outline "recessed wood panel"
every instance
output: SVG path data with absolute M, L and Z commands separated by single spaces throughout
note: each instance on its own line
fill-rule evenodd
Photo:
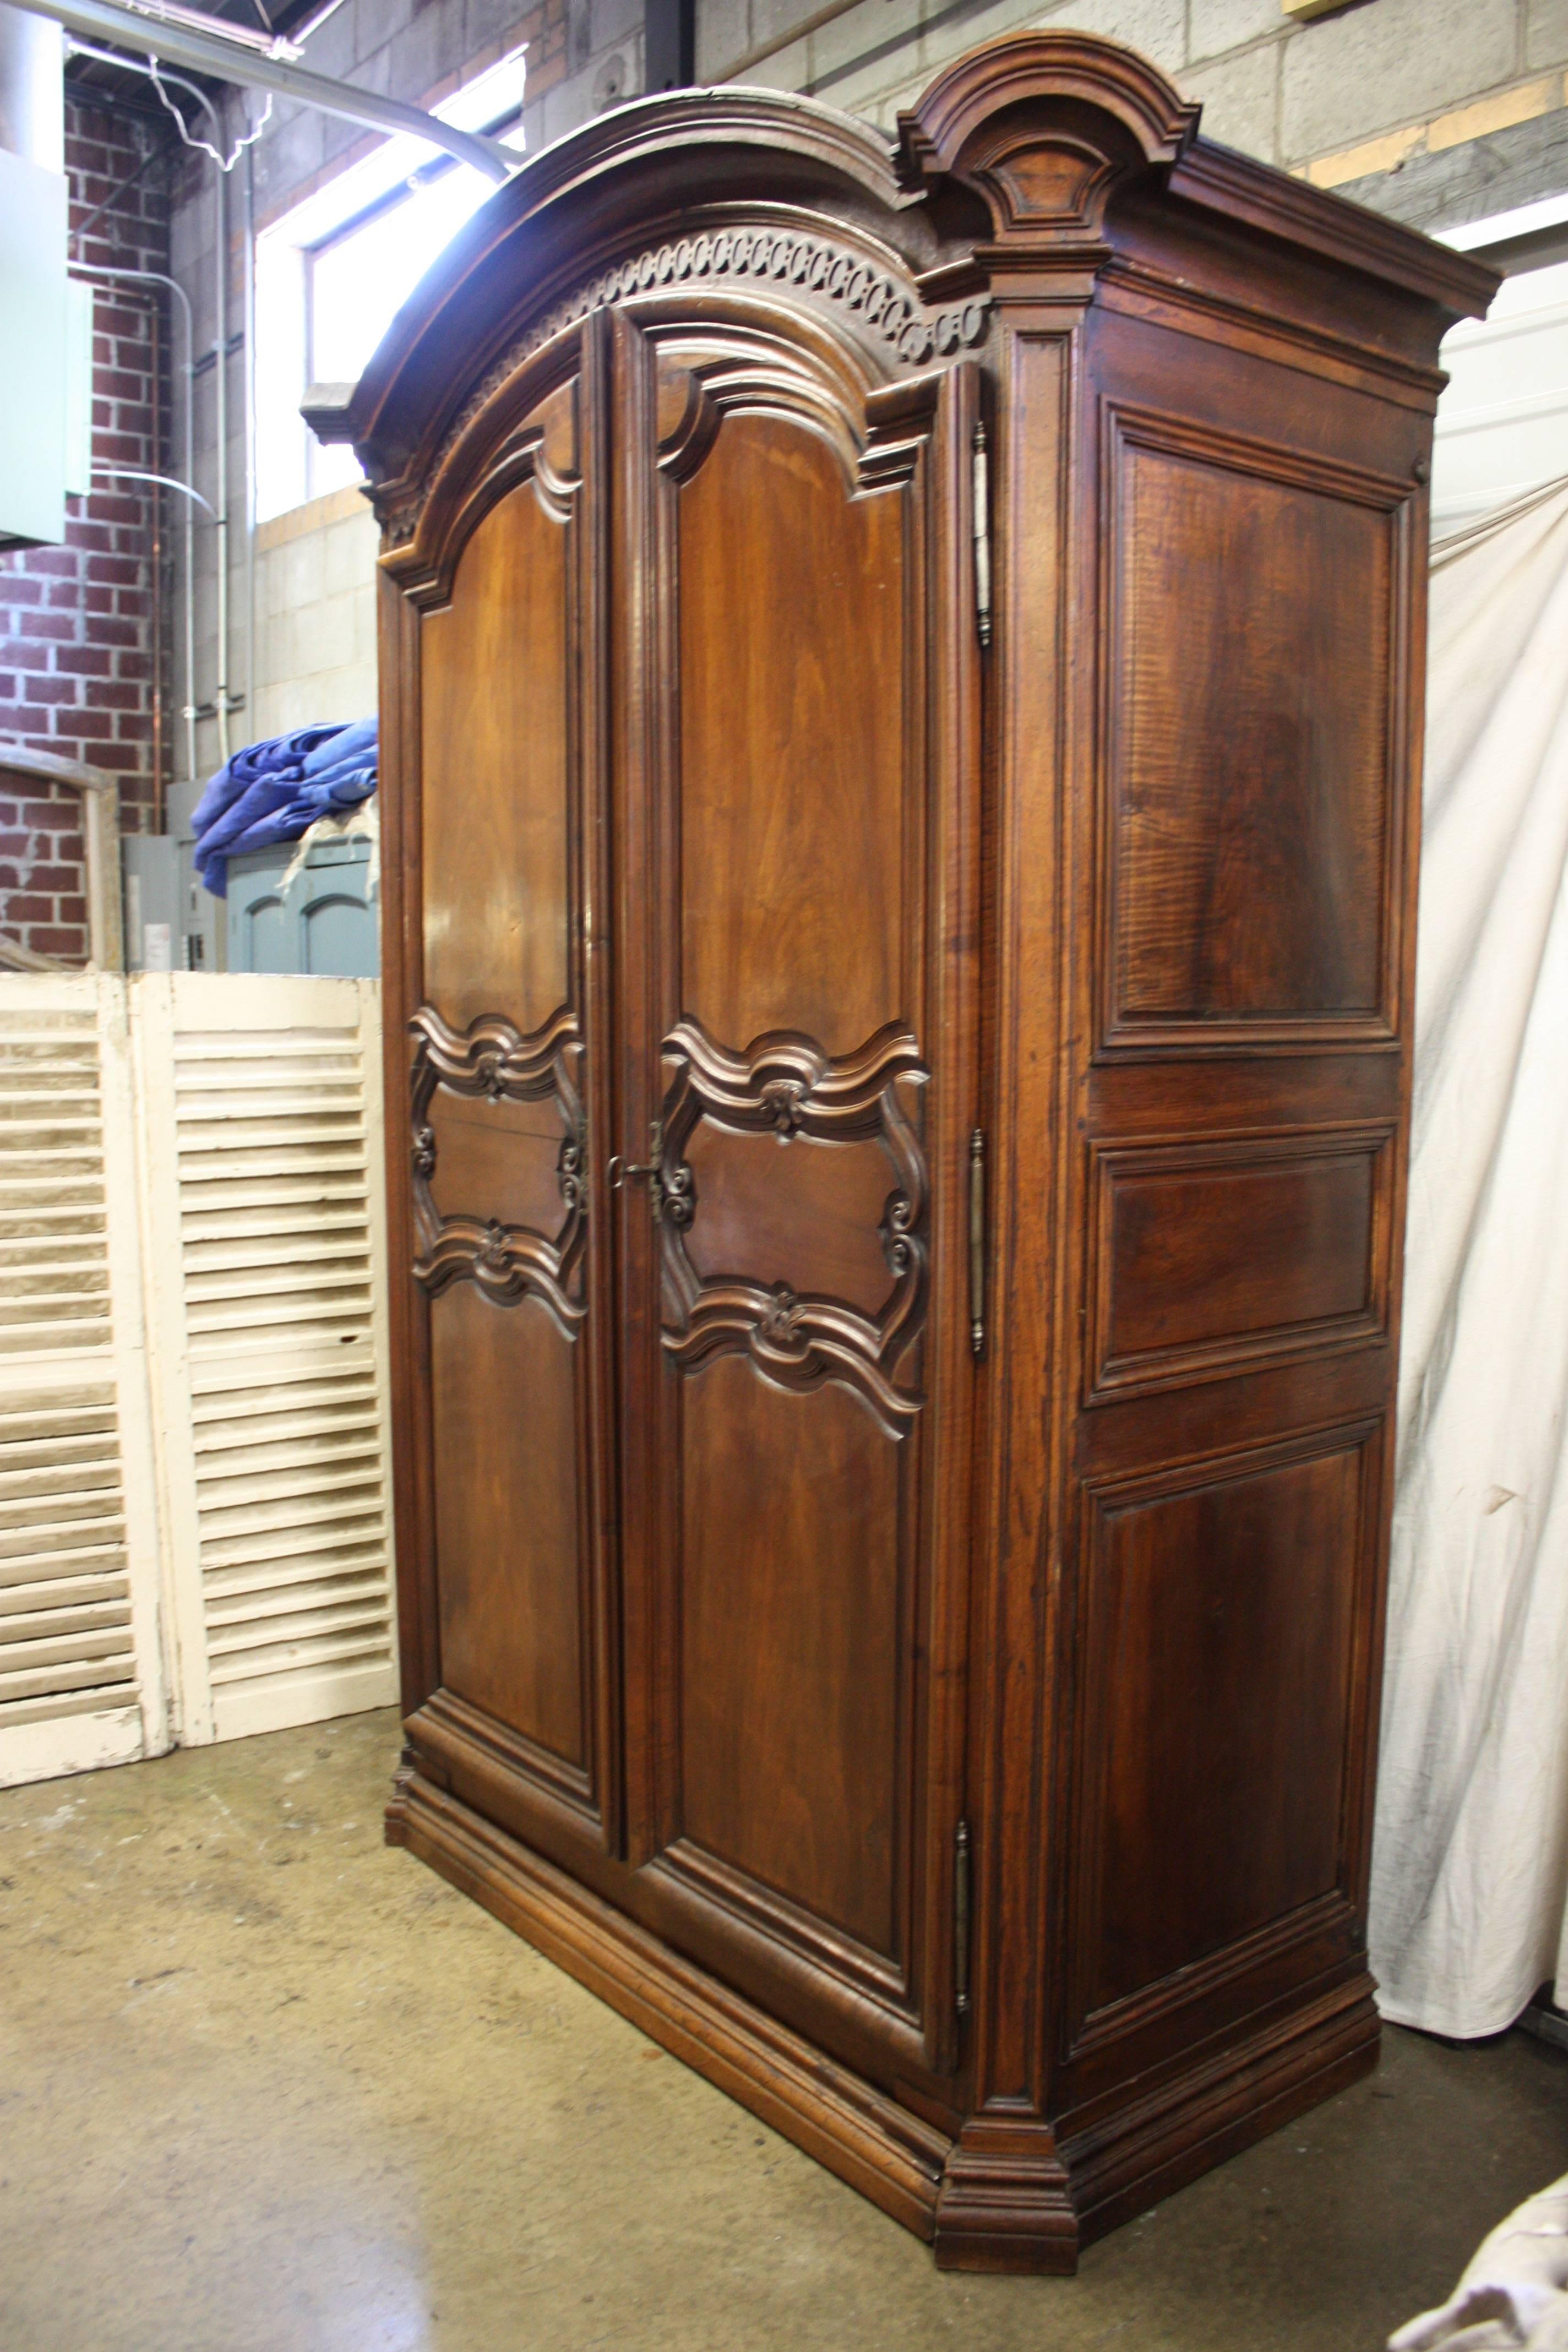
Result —
M 437 1163 L 429 1182 L 432 1199 L 440 1217 L 474 1217 L 531 1231 L 551 1240 L 558 1234 L 567 1214 L 560 1189 L 559 1160 L 565 1130 L 552 1102 L 522 1102 L 464 1097 L 437 1087 L 426 1114 L 436 1139 Z
M 1236 1370 L 1315 1344 L 1333 1344 L 1382 1328 L 1382 1291 L 1373 1238 L 1386 1167 L 1386 1137 L 1180 1145 L 1150 1150 L 1096 1152 L 1092 1393 L 1213 1370 Z
M 1389 756 L 1393 524 L 1386 506 L 1176 449 L 1114 442 L 1114 641 L 1111 726 L 1110 1031 L 1177 1024 L 1284 1024 L 1318 1020 L 1374 1022 L 1385 1007 L 1384 908 Z
M 1361 1450 L 1352 1447 L 1139 1499 L 1092 1504 L 1088 1601 L 1091 1633 L 1084 1766 L 1099 1874 L 1098 1920 L 1088 1951 L 1090 2010 L 1104 2009 L 1226 1948 L 1339 1885 L 1352 1614 L 1361 1535 Z
M 448 605 L 425 614 L 421 626 L 425 991 L 427 1000 L 458 1030 L 483 1013 L 500 1013 L 525 1034 L 541 1026 L 568 995 L 569 691 L 567 530 L 529 480 L 504 497 L 479 524 L 459 558 Z
M 824 436 L 788 415 L 728 415 L 699 471 L 679 491 L 681 1013 L 698 1018 L 712 1037 L 739 1049 L 775 1028 L 805 1032 L 832 1055 L 847 1055 L 901 1015 L 905 907 L 906 667 L 903 497 L 896 491 L 853 497 L 841 457 Z
M 889 1297 L 894 1284 L 880 1231 L 889 1199 L 899 1188 L 899 1175 L 879 1140 L 842 1144 L 798 1135 L 782 1145 L 773 1135 L 738 1131 L 704 1119 L 685 1146 L 698 1207 L 684 1241 L 693 1270 L 702 1278 L 742 1277 L 769 1287 L 783 1281 L 795 1293 L 837 1298 L 873 1318 Z
M 731 1353 L 683 1381 L 680 1763 L 682 1827 L 688 1839 L 883 1956 L 894 1953 L 898 1876 L 900 1697 L 909 1664 L 900 1591 L 900 1452 L 850 1392 L 834 1384 L 802 1397 L 766 1383 L 745 1358 Z
M 530 1297 L 509 1307 L 492 1304 L 468 1281 L 458 1281 L 431 1302 L 431 1377 L 443 1685 L 569 1763 L 584 1763 L 574 1343 L 565 1338 L 544 1307 Z

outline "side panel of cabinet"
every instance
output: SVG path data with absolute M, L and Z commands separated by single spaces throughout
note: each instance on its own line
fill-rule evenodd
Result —
M 409 1193 L 405 1445 L 414 1457 L 404 1498 L 422 1632 L 414 1735 L 444 1719 L 496 1757 L 521 1802 L 602 1843 L 613 1811 L 617 1747 L 607 1568 L 609 1525 L 605 1391 L 610 1351 L 588 1146 L 602 1082 L 590 934 L 599 892 L 605 530 L 601 321 L 440 478 L 413 551 L 387 561 L 403 592 L 402 660 L 393 692 L 399 751 L 394 779 L 402 850 L 395 989 L 410 1054 L 401 1077 L 410 1113 L 393 1181 Z
M 963 1176 L 976 1096 L 973 900 L 978 851 L 973 618 L 964 593 L 968 374 L 861 409 L 805 360 L 763 359 L 742 338 L 626 332 L 622 344 L 626 512 L 639 520 L 641 695 L 626 715 L 626 912 L 625 1156 L 655 1171 L 626 1185 L 628 1825 L 640 1890 L 670 1938 L 882 2080 L 952 2065 L 952 1843 L 957 1816 L 971 1370 L 963 1240 Z
M 1079 2117 L 1203 2042 L 1317 1999 L 1365 2002 L 1364 1906 L 1394 1353 L 1408 1018 L 1415 603 L 1412 582 L 1426 416 L 1130 319 L 1097 314 L 1088 345 L 1083 437 L 1098 488 L 1100 668 L 1092 782 L 1077 810 L 1081 902 L 1079 1123 L 1072 1177 L 1082 1255 L 1066 1273 L 1078 1292 L 1076 1503 L 1067 1534 L 1072 1592 L 1067 1857 L 1057 2051 L 1064 2105 Z

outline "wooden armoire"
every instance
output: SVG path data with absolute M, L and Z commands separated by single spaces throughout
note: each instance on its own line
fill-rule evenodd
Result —
M 425 279 L 329 432 L 358 446 L 379 510 L 386 997 L 399 1561 L 407 1746 L 388 1830 L 621 2011 L 965 2268 L 1070 2270 L 1082 2243 L 1373 2065 L 1379 2032 L 1364 1948 L 1407 1128 L 1429 455 L 1440 335 L 1495 284 L 1469 259 L 1197 136 L 1197 110 L 1147 61 L 1097 37 L 1044 32 L 995 40 L 940 73 L 892 141 L 809 100 L 740 88 L 656 97 L 610 112 L 525 163 Z

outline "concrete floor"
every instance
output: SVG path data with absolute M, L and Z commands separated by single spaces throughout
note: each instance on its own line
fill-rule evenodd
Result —
M 921 2244 L 643 2038 L 408 1855 L 383 1848 L 379 1822 L 398 1737 L 384 1713 L 0 1795 L 0 2337 L 4 2352 L 913 2352 L 949 2345 L 993 2351 L 1373 2352 L 1392 2326 L 1444 2294 L 1477 2240 L 1513 2203 L 1568 2166 L 1568 2060 L 1517 2034 L 1465 2051 L 1390 2030 L 1382 2073 L 1093 2248 L 1073 2282 L 939 2276 Z

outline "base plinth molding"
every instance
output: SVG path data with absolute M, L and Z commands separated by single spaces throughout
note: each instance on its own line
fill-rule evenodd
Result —
M 1367 2072 L 1376 2063 L 1378 2023 L 1366 1979 L 1336 1990 L 1301 2015 L 1209 2057 L 1096 2126 L 1058 2141 L 1047 2124 L 974 2118 L 955 2141 L 781 2024 L 518 1841 L 404 1765 L 387 1814 L 386 1837 L 426 1862 L 643 2031 L 932 2246 L 939 2268 L 1070 2274 L 1084 2245 Z

